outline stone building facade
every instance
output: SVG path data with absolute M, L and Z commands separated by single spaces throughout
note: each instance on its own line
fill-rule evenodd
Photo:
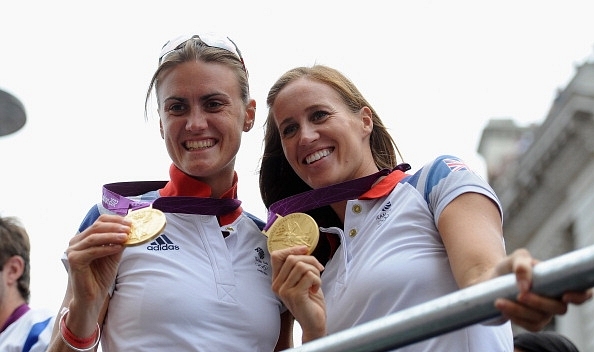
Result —
M 504 235 L 508 252 L 521 247 L 529 249 L 534 256 L 542 260 L 550 259 L 574 250 L 594 245 L 594 59 L 590 58 L 576 68 L 575 75 L 565 88 L 559 91 L 543 123 L 526 127 L 517 126 L 512 120 L 491 120 L 484 130 L 477 151 L 484 157 L 487 167 L 488 180 L 500 198 L 504 213 Z M 551 327 L 570 338 L 581 351 L 594 351 L 594 301 L 575 307 L 571 307 L 567 314 L 555 320 Z

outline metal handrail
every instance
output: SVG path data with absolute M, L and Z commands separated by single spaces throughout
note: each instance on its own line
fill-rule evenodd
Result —
M 286 351 L 297 352 L 328 352 L 363 351 L 368 352 L 385 351 L 401 347 L 465 327 L 502 316 L 494 306 L 495 299 L 500 298 L 514 299 L 519 292 L 514 274 L 508 274 L 491 280 L 483 282 L 427 302 L 322 338 L 317 339 Z M 533 292 L 550 297 L 560 297 L 564 291 L 583 290 L 594 286 L 594 246 L 589 246 L 537 264 L 533 271 Z

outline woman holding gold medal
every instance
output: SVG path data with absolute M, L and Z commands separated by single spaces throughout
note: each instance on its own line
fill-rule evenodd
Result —
M 292 330 L 290 316 L 271 288 L 272 273 L 266 239 L 258 225 L 264 224 L 243 210 L 237 198 L 237 176 L 234 167 L 243 132 L 249 132 L 254 123 L 256 103 L 250 97 L 247 71 L 239 49 L 228 37 L 211 34 L 183 36 L 167 42 L 162 50 L 158 67 L 147 90 L 147 103 L 154 88 L 156 95 L 161 134 L 172 161 L 169 181 L 142 181 L 107 184 L 103 188 L 102 202 L 91 209 L 66 251 L 64 261 L 70 277 L 49 351 L 96 351 L 99 341 L 103 351 L 271 351 L 289 348 Z
M 265 230 L 276 237 L 281 227 L 310 228 L 308 217 L 294 216 L 298 212 L 308 213 L 320 226 L 320 239 L 316 230 L 310 243 L 319 242 L 312 255 L 307 255 L 312 249 L 303 233 L 299 237 L 302 245 L 295 245 L 286 237 L 287 249 L 277 245 L 271 253 L 273 270 L 273 287 L 300 324 L 303 331 L 303 342 L 341 331 L 448 294 L 462 288 L 511 272 L 515 273 L 520 290 L 517 302 L 498 298 L 495 304 L 506 318 L 530 330 L 540 330 L 556 314 L 565 314 L 568 303 L 582 303 L 591 297 L 591 291 L 565 293 L 561 301 L 530 293 L 532 266 L 536 261 L 523 249 L 506 256 L 501 225 L 501 208 L 494 192 L 486 182 L 474 173 L 458 158 L 451 156 L 438 157 L 413 174 L 406 173 L 411 168 L 406 164 L 396 164 L 399 156 L 394 142 L 377 114 L 353 84 L 337 70 L 319 65 L 292 69 L 279 78 L 269 91 L 267 102 L 270 109 L 266 123 L 264 154 L 261 161 L 260 184 L 263 201 L 269 211 L 269 220 Z M 513 351 L 511 323 L 498 321 L 473 325 L 405 347 L 401 351 Z

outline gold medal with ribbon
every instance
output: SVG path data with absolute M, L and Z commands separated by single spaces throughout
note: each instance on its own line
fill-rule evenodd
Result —
M 155 238 L 162 233 L 166 225 L 166 215 L 161 211 L 151 207 L 147 207 L 132 211 L 131 211 L 124 217 L 132 222 L 131 229 L 127 241 L 123 244 L 126 246 L 133 246 L 142 244 Z
M 269 252 L 276 250 L 302 245 L 308 246 L 308 254 L 311 254 L 318 244 L 319 236 L 319 231 L 318 226 L 314 219 L 309 215 L 304 213 L 292 213 L 283 217 L 277 214 L 277 218 L 265 233 L 268 237 L 267 244 Z

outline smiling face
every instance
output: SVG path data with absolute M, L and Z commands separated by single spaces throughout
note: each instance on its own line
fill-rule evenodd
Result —
M 165 141 L 166 147 L 173 162 L 183 172 L 211 185 L 214 194 L 218 184 L 224 189 L 229 186 L 233 179 L 235 158 L 240 146 L 242 132 L 250 130 L 253 125 L 255 116 L 255 100 L 250 100 L 247 104 L 242 101 L 238 80 L 233 70 L 223 64 L 198 61 L 188 61 L 180 64 L 162 73 L 156 88 L 159 110 L 161 135 Z
M 306 78 L 299 78 L 286 85 L 278 94 L 270 110 L 280 134 L 284 154 L 294 171 L 312 188 L 318 188 L 369 175 L 377 171 L 371 152 L 369 140 L 373 127 L 371 110 L 365 106 L 355 113 L 351 111 L 336 91 L 326 84 Z

